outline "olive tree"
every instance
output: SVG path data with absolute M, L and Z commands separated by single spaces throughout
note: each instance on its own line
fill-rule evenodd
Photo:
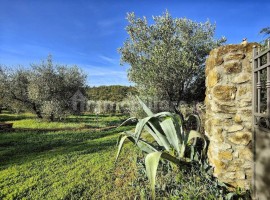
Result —
M 260 34 L 270 35 L 270 27 L 266 27 L 260 30 Z
M 129 38 L 124 42 L 123 46 L 118 49 L 121 55 L 121 64 L 129 64 L 130 66 L 128 73 L 129 80 L 135 83 L 139 90 L 145 94 L 159 96 L 161 99 L 178 104 L 183 100 L 199 100 L 204 98 L 205 84 L 205 76 L 204 74 L 205 60 L 211 49 L 221 45 L 227 40 L 223 37 L 219 40 L 214 39 L 215 25 L 207 21 L 204 23 L 198 23 L 185 18 L 172 18 L 167 10 L 162 16 L 153 17 L 154 24 L 148 24 L 146 17 L 140 18 L 136 18 L 135 13 L 128 13 L 127 18 L 129 23 L 126 28 Z
M 61 118 L 66 113 L 70 111 L 70 99 L 72 96 L 78 89 L 83 90 L 85 87 L 86 75 L 76 66 L 55 65 L 52 61 L 52 57 L 48 56 L 47 60 L 40 63 L 31 65 L 30 69 L 18 68 L 20 69 L 11 70 L 6 72 L 5 81 L 5 93 L 10 102 L 16 102 L 21 104 L 24 108 L 33 112 L 37 115 L 38 118 L 47 118 L 52 121 L 56 118 Z
M 266 28 L 262 28 L 259 33 L 264 35 L 264 37 L 263 41 L 262 41 L 259 43 L 263 46 L 261 47 L 269 47 L 270 37 L 270 27 L 264 27 Z M 264 55 L 263 62 L 266 61 L 266 56 L 265 57 Z

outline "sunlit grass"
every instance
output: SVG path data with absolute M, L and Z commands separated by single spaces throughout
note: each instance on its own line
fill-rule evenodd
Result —
M 75 116 L 73 115 L 69 116 L 65 119 L 60 121 L 52 122 L 44 120 L 38 119 L 34 115 L 29 113 L 19 114 L 18 115 L 14 114 L 4 113 L 6 114 L 1 114 L 0 121 L 1 122 L 6 122 L 13 123 L 13 128 L 36 129 L 68 129 L 72 128 L 76 129 L 85 128 L 103 128 L 105 127 L 119 125 L 119 121 L 120 122 L 127 118 L 126 116 L 118 115 L 119 116 L 103 115 L 98 115 L 88 114 Z
M 135 162 L 137 150 L 131 145 L 127 145 L 123 152 L 131 156 L 122 158 L 116 167 L 114 163 L 117 148 L 116 143 L 119 132 L 133 128 L 131 127 L 122 127 L 118 129 L 113 128 L 108 130 L 88 129 L 75 130 L 70 129 L 58 131 L 41 130 L 38 128 L 50 128 L 69 127 L 76 128 L 93 123 L 90 115 L 81 117 L 75 116 L 71 116 L 69 122 L 48 122 L 38 121 L 30 115 L 20 116 L 1 114 L 0 119 L 9 117 L 11 122 L 13 122 L 15 127 L 26 128 L 30 129 L 26 131 L 17 128 L 14 132 L 0 133 L 0 199 L 126 199 L 131 198 L 138 194 L 140 189 L 129 184 L 135 179 L 136 166 Z M 99 125 L 103 127 L 119 124 L 126 116 L 100 116 Z M 126 162 L 132 163 L 126 167 Z M 122 189 L 125 189 L 124 198 Z

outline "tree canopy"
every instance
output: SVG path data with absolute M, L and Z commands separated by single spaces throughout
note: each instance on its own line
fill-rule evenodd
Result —
M 158 96 L 163 99 L 178 103 L 182 100 L 196 100 L 204 98 L 205 84 L 204 70 L 206 57 L 212 49 L 223 44 L 227 40 L 223 37 L 219 40 L 214 39 L 215 25 L 207 21 L 204 23 L 198 23 L 186 18 L 175 18 L 174 20 L 167 10 L 162 16 L 153 17 L 154 24 L 148 24 L 146 17 L 140 18 L 136 18 L 135 13 L 128 13 L 127 18 L 129 23 L 126 28 L 129 38 L 124 42 L 123 46 L 118 49 L 121 55 L 121 64 L 126 63 L 130 65 L 128 76 L 130 80 L 134 82 L 141 92 L 145 94 Z

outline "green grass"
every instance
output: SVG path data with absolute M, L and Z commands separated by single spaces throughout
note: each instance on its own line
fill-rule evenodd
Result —
M 114 162 L 117 150 L 116 142 L 120 132 L 132 129 L 133 126 L 121 127 L 117 129 L 113 127 L 119 125 L 127 116 L 114 116 L 104 115 L 97 117 L 93 115 L 73 116 L 68 117 L 65 121 L 59 122 L 45 122 L 36 119 L 34 115 L 28 114 L 15 115 L 7 113 L 0 114 L 0 122 L 14 122 L 15 132 L 0 132 L 0 199 L 6 200 L 17 199 L 51 200 L 86 199 L 150 199 L 150 192 L 147 178 L 145 173 L 144 158 L 143 154 L 134 146 L 129 143 L 125 145 L 119 158 L 116 166 Z M 217 199 L 218 188 L 199 174 L 199 170 L 172 168 L 166 164 L 159 167 L 156 187 L 157 195 L 157 199 L 183 199 L 187 200 L 202 199 Z
M 0 115 L 2 121 L 14 122 L 15 131 L 6 133 L 0 131 L 0 199 L 125 199 L 132 198 L 139 193 L 139 188 L 134 187 L 130 184 L 135 178 L 135 162 L 129 161 L 137 158 L 131 155 L 135 155 L 136 150 L 131 145 L 127 145 L 123 153 L 132 157 L 124 158 L 115 167 L 114 162 L 117 149 L 116 143 L 119 132 L 133 128 L 131 127 L 122 127 L 118 129 L 99 130 L 88 128 L 96 123 L 95 116 L 87 115 L 81 117 L 77 116 L 71 116 L 64 122 L 58 122 L 54 123 L 37 121 L 32 115 L 13 115 L 5 113 Z M 125 117 L 123 116 L 101 116 L 98 122 L 98 127 L 106 127 L 120 124 Z M 60 128 L 72 128 L 89 127 L 80 130 L 76 129 L 71 129 L 56 131 L 50 131 L 49 129 Z M 127 161 L 131 164 L 128 166 L 124 165 Z M 24 131 L 20 128 L 28 128 Z

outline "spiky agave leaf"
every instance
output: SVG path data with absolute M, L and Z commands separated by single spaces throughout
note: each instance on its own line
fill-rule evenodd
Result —
M 140 150 L 145 152 L 147 153 L 151 153 L 157 151 L 157 150 L 154 146 L 147 142 L 143 140 L 139 139 L 139 141 L 135 141 L 137 140 L 133 137 L 135 136 L 129 132 L 124 132 L 119 136 L 118 143 L 118 149 L 115 162 L 117 162 L 118 158 L 120 154 L 125 140 L 128 139 L 134 144 L 138 146 Z
M 165 134 L 164 134 L 162 129 L 158 121 L 158 123 L 153 123 L 153 121 L 149 122 L 147 125 L 148 128 L 149 126 L 149 131 L 150 135 L 152 130 L 153 133 L 151 134 L 156 134 L 156 137 L 157 135 L 159 142 L 160 140 L 160 146 L 163 146 L 168 152 L 170 149 L 170 145 L 168 140 L 167 139 Z M 157 125 L 154 125 L 155 124 Z
M 115 164 L 117 161 L 123 146 L 124 141 L 130 136 L 122 134 L 119 136 L 118 143 L 118 149 L 116 157 Z
M 162 142 L 156 133 L 150 126 L 149 124 L 146 124 L 144 128 L 145 128 L 145 129 L 154 139 L 158 144 L 158 145 L 163 146 L 163 143 Z
M 160 123 L 161 126 L 166 136 L 166 137 L 170 143 L 174 148 L 177 152 L 179 156 L 180 153 L 179 142 L 179 136 L 177 136 L 177 132 L 174 125 L 173 121 L 171 117 L 168 117 Z
M 138 142 L 138 138 L 139 139 L 144 128 L 147 123 L 150 123 L 157 128 L 158 128 L 158 125 L 160 128 L 159 118 L 169 117 L 171 116 L 172 118 L 173 114 L 169 112 L 162 112 L 155 114 L 151 116 L 144 118 L 140 120 L 139 121 L 136 126 L 135 131 L 135 135 L 137 139 Z M 162 128 L 161 129 L 162 131 Z
M 137 120 L 137 121 L 139 120 L 135 117 L 131 117 L 129 118 L 120 124 L 117 128 L 118 128 L 125 125 L 126 124 L 131 121 Z
M 155 114 L 146 106 L 146 105 L 138 96 L 136 96 L 145 113 L 148 115 L 146 116 L 151 116 Z
M 206 141 L 203 135 L 197 131 L 191 130 L 188 135 L 185 139 L 181 145 L 180 158 L 184 157 L 185 150 L 187 145 L 188 145 L 189 141 L 195 138 L 202 138 L 204 140 L 204 144 L 203 151 L 204 152 L 206 148 Z
M 175 129 L 177 132 L 177 136 L 179 140 L 179 144 L 180 143 L 183 141 L 184 137 L 184 130 L 182 125 L 183 123 L 181 117 L 177 114 L 176 113 L 173 117 L 173 121 L 174 123 Z
M 191 139 L 195 138 L 199 138 L 203 139 L 204 143 L 203 148 L 203 153 L 205 153 L 207 144 L 205 137 L 199 132 L 197 131 L 191 130 L 188 137 L 187 144 Z
M 200 115 L 195 114 L 191 114 L 187 117 L 186 121 L 189 121 L 190 117 L 194 117 L 196 120 L 197 128 L 196 126 L 196 131 L 199 132 L 200 132 L 201 126 L 201 120 L 199 116 Z M 195 138 L 193 144 L 194 146 L 196 144 L 197 140 L 197 138 Z
M 152 192 L 151 195 L 153 200 L 155 199 L 155 188 L 156 174 L 158 165 L 162 152 L 154 152 L 149 154 L 145 157 L 146 173 L 150 182 L 150 187 Z
M 188 165 L 189 165 L 190 161 L 191 160 L 186 159 L 180 160 L 182 159 L 177 159 L 177 158 L 165 152 L 156 151 L 158 152 L 153 152 L 148 154 L 145 158 L 146 173 L 150 183 L 151 193 L 152 199 L 155 199 L 155 189 L 156 175 L 158 166 L 160 159 L 161 158 L 165 159 L 179 166 Z

